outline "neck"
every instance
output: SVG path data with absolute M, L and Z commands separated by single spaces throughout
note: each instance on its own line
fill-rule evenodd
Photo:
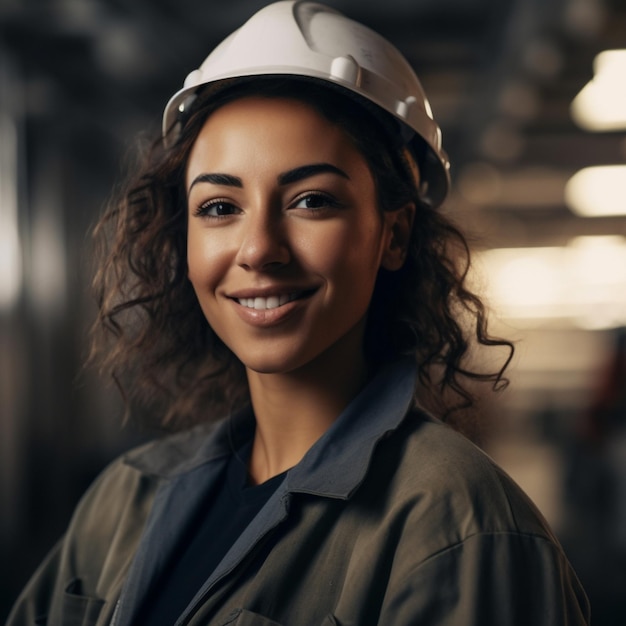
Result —
M 359 341 L 355 357 L 354 346 L 335 346 L 301 368 L 287 373 L 267 374 L 247 370 L 252 405 L 256 420 L 256 428 L 249 468 L 253 482 L 260 483 L 296 465 L 311 447 L 327 430 L 367 381 L 368 375 L 365 359 Z

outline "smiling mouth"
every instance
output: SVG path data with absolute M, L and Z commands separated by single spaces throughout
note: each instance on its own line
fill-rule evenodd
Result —
M 278 308 L 292 301 L 306 297 L 312 294 L 316 290 L 310 290 L 299 292 L 266 297 L 242 298 L 233 298 L 242 306 L 250 309 L 259 310 L 269 310 Z

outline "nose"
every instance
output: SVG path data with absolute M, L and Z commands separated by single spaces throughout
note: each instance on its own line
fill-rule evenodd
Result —
M 285 265 L 290 261 L 291 255 L 284 227 L 279 216 L 273 215 L 269 210 L 250 211 L 246 216 L 242 231 L 242 237 L 236 259 L 237 264 L 246 270 L 266 271 L 278 268 Z

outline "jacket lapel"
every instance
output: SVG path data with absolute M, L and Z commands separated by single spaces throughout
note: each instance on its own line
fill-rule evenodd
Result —
M 145 531 L 130 569 L 121 595 L 112 626 L 130 626 L 135 623 L 136 616 L 150 589 L 163 571 L 185 537 L 187 529 L 201 506 L 211 494 L 217 482 L 222 476 L 226 463 L 226 458 L 220 458 L 182 474 L 171 478 L 160 487 L 156 494 L 154 504 L 147 522 Z

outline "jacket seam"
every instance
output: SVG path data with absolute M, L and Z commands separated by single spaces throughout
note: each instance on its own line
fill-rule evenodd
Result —
M 479 537 L 496 537 L 505 536 L 516 537 L 525 539 L 529 539 L 547 544 L 551 550 L 555 551 L 560 555 L 562 554 L 561 550 L 553 542 L 550 538 L 543 534 L 531 532 L 522 532 L 517 530 L 515 531 L 486 531 L 473 533 L 454 543 L 437 550 L 415 565 L 414 570 L 418 569 L 430 561 L 435 559 L 446 553 L 451 552 L 459 548 L 469 541 Z

